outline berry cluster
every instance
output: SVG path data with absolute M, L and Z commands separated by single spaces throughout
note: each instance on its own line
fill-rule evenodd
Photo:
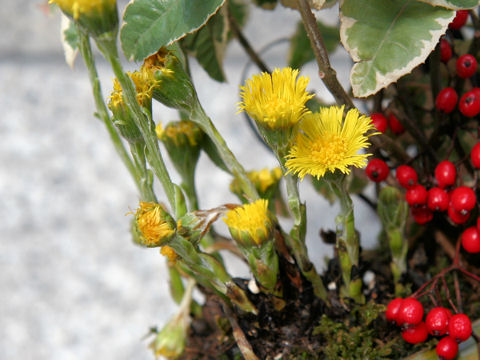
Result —
M 468 220 L 477 202 L 475 191 L 471 188 L 467 186 L 461 186 L 455 187 L 457 176 L 457 172 L 455 164 L 448 160 L 444 160 L 437 165 L 434 171 L 434 181 L 431 182 L 433 186 L 428 189 L 423 185 L 418 183 L 418 175 L 415 169 L 408 165 L 401 165 L 396 168 L 396 178 L 400 186 L 406 189 L 405 199 L 410 206 L 412 215 L 415 221 L 420 224 L 424 224 L 432 220 L 434 212 L 447 212 L 449 219 L 455 224 L 463 224 Z M 374 158 L 369 161 L 365 171 L 370 180 L 377 182 L 383 181 L 388 177 L 390 170 L 386 162 L 378 158 Z M 480 223 L 478 227 L 469 228 L 466 237 L 470 239 L 475 237 L 475 240 L 465 241 L 472 245 L 465 248 L 469 252 L 480 252 Z M 470 155 L 471 164 L 476 168 L 480 168 L 480 141 L 472 149 Z
M 460 99 L 455 89 L 451 87 L 444 87 L 438 94 L 435 101 L 436 108 L 441 112 L 448 114 L 454 111 L 458 103 L 459 110 L 465 117 L 474 117 L 480 113 L 480 88 L 475 87 L 462 95 Z M 476 74 L 478 66 L 477 58 L 471 54 L 463 54 L 457 58 L 455 65 L 456 75 L 461 79 L 466 79 L 470 78 Z M 443 63 L 448 63 L 453 55 L 453 51 L 449 41 L 445 38 L 440 39 L 440 58 Z M 449 26 L 451 29 L 458 30 L 465 24 L 468 18 L 468 11 L 462 10 L 457 12 L 457 15 Z
M 424 309 L 422 304 L 416 298 L 410 297 L 408 298 L 394 298 L 388 305 L 385 313 L 387 321 L 394 323 L 398 326 L 402 326 L 402 337 L 407 343 L 415 344 L 423 342 L 428 338 L 429 334 L 433 336 L 444 336 L 438 343 L 436 350 L 438 356 L 442 359 L 447 360 L 454 359 L 458 352 L 458 343 L 465 341 L 472 335 L 472 327 L 471 322 L 468 316 L 464 314 L 457 314 L 453 315 L 449 309 L 442 307 L 435 307 L 430 310 L 423 321 Z

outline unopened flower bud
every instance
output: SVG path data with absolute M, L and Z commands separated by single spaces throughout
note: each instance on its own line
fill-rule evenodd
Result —
M 145 246 L 150 247 L 162 246 L 164 244 L 174 235 L 176 225 L 174 220 L 162 206 L 162 205 L 150 202 L 142 202 L 141 200 L 140 205 L 135 214 L 135 227 L 141 236 L 137 239 L 139 243 Z
M 168 107 L 184 110 L 188 112 L 192 110 L 192 104 L 197 103 L 196 94 L 191 79 L 185 71 L 181 62 L 174 52 L 162 47 L 158 52 L 145 59 L 144 63 L 142 67 L 145 71 L 149 71 L 153 73 L 158 83 L 153 90 L 153 97 Z
M 268 210 L 268 201 L 264 199 L 260 199 L 252 203 L 239 206 L 227 212 L 226 216 L 224 220 L 227 225 L 232 236 L 242 247 L 260 246 L 271 238 L 271 234 L 273 229 L 273 222 L 270 214 Z
M 109 32 L 116 34 L 118 29 L 118 17 L 116 0 L 50 0 L 49 3 L 57 4 L 66 15 L 71 18 L 82 28 L 95 38 L 106 33 Z

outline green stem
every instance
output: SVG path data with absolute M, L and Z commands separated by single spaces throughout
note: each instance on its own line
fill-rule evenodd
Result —
M 155 194 L 153 190 L 153 181 L 151 171 L 147 168 L 146 164 L 145 151 L 145 144 L 142 142 L 136 142 L 135 144 L 131 144 L 130 148 L 136 165 L 137 169 L 141 169 L 140 189 L 141 196 L 144 201 L 157 202 Z
M 359 240 L 355 228 L 353 207 L 353 203 L 346 187 L 345 175 L 340 178 L 327 180 L 332 190 L 338 198 L 340 203 L 340 212 L 336 218 L 337 236 L 336 243 L 336 247 L 340 263 L 344 285 L 342 289 L 343 296 L 351 298 L 358 302 L 364 302 L 364 298 L 361 291 L 362 283 L 361 277 L 352 279 L 352 270 L 354 267 L 358 268 L 359 262 Z
M 247 297 L 245 293 L 233 280 L 226 270 L 224 266 L 211 255 L 200 251 L 186 239 L 178 235 L 176 235 L 169 244 L 181 258 L 181 261 L 195 274 L 195 278 L 201 279 L 205 283 L 210 285 L 213 289 L 226 296 L 241 309 L 247 312 L 257 314 L 257 310 Z
M 204 110 L 201 106 L 197 99 L 193 107 L 191 115 L 194 122 L 198 124 L 201 128 L 210 138 L 216 147 L 222 159 L 226 165 L 229 171 L 238 181 L 247 198 L 251 201 L 258 199 L 259 197 L 257 190 L 248 177 L 245 170 L 235 157 L 227 145 L 225 141 L 213 124 L 209 117 L 206 115 Z
M 122 141 L 117 131 L 114 126 L 105 103 L 102 95 L 100 82 L 96 68 L 95 61 L 88 36 L 84 32 L 79 29 L 79 49 L 86 65 L 92 87 L 94 99 L 98 115 L 105 125 L 116 151 L 127 168 L 131 175 L 138 189 L 141 190 L 141 176 L 138 171 L 124 146 Z
M 309 259 L 308 252 L 305 241 L 306 231 L 306 207 L 301 202 L 298 190 L 298 180 L 290 174 L 285 175 L 287 192 L 288 200 L 288 206 L 294 217 L 294 224 L 289 236 L 284 237 L 287 245 L 292 251 L 300 270 L 307 280 L 311 282 L 315 295 L 323 300 L 327 300 L 327 292 L 324 286 L 321 278 L 317 272 L 313 264 Z M 285 158 L 278 153 L 278 158 L 285 174 L 286 171 L 283 159 Z
M 104 56 L 110 63 L 114 73 L 121 85 L 125 102 L 131 111 L 136 125 L 140 130 L 145 142 L 147 159 L 161 183 L 163 187 L 173 212 L 175 212 L 176 205 L 175 198 L 175 192 L 174 185 L 171 180 L 162 157 L 158 144 L 157 138 L 155 133 L 154 124 L 148 111 L 143 110 L 139 104 L 136 97 L 136 92 L 131 80 L 124 71 L 119 59 L 115 40 L 109 39 L 97 40 L 97 44 Z
M 392 260 L 390 265 L 393 277 L 395 288 L 395 295 L 400 296 L 404 295 L 404 290 L 405 290 L 400 281 L 402 275 L 406 272 L 407 268 L 406 258 L 408 250 L 408 243 L 404 239 L 402 229 L 396 228 L 386 230 L 388 236 Z

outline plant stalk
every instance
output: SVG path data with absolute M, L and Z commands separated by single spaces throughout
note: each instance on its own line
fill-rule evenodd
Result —
M 135 90 L 131 80 L 124 71 L 119 59 L 116 43 L 115 39 L 97 39 L 97 43 L 100 50 L 111 65 L 115 75 L 121 85 L 125 102 L 132 112 L 133 118 L 144 139 L 146 147 L 146 154 L 148 161 L 162 185 L 173 212 L 176 208 L 174 183 L 171 180 L 162 157 L 155 132 L 153 121 L 151 119 L 151 114 L 141 108 L 137 100 Z
M 358 270 L 359 260 L 359 240 L 355 228 L 353 207 L 353 203 L 346 187 L 346 177 L 343 175 L 339 178 L 327 180 L 332 190 L 336 195 L 340 203 L 340 212 L 335 220 L 336 224 L 336 248 L 340 263 L 344 285 L 341 289 L 341 296 L 354 299 L 357 303 L 363 303 L 365 300 L 362 291 L 362 279 L 355 276 L 352 280 L 352 272 L 356 273 L 355 268 Z

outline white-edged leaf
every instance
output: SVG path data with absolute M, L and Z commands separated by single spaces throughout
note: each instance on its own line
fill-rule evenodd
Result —
M 74 24 L 67 16 L 62 13 L 61 18 L 61 40 L 64 52 L 65 60 L 67 64 L 70 68 L 73 68 L 75 60 L 78 54 L 78 36 L 76 28 Z
M 440 36 L 444 34 L 449 24 L 455 15 L 454 11 L 441 7 L 437 7 L 415 0 L 342 0 L 340 6 L 340 17 L 341 23 L 340 32 L 341 42 L 347 50 L 355 63 L 351 71 L 350 79 L 354 96 L 359 97 L 366 97 L 373 94 L 397 80 L 423 62 L 435 47 L 439 40 Z
M 455 10 L 466 9 L 471 9 L 479 5 L 480 5 L 480 1 L 478 0 L 418 0 L 423 2 L 428 3 L 434 6 L 441 6 L 446 8 Z
M 120 37 L 122 48 L 128 59 L 135 60 L 142 60 L 155 52 L 163 46 L 166 46 L 182 38 L 189 33 L 195 31 L 206 23 L 210 17 L 216 13 L 226 0 L 132 0 L 126 8 L 123 17 L 124 23 L 120 32 Z

